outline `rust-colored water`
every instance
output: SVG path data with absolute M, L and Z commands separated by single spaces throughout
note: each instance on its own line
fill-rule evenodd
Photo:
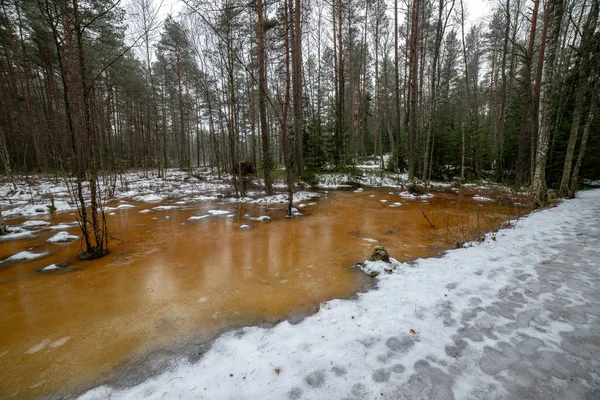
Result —
M 112 234 L 123 241 L 111 243 L 111 254 L 99 260 L 83 262 L 75 258 L 80 243 L 50 244 L 45 241 L 57 231 L 40 229 L 35 238 L 0 242 L 0 260 L 23 250 L 50 251 L 49 255 L 34 261 L 0 264 L 0 398 L 51 397 L 56 394 L 73 392 L 97 383 L 121 366 L 155 350 L 203 333 L 209 334 L 237 326 L 276 321 L 298 311 L 310 312 L 321 301 L 352 296 L 367 278 L 351 266 L 368 257 L 375 242 L 385 245 L 393 257 L 403 261 L 437 255 L 441 249 L 452 247 L 458 234 L 449 234 L 449 227 L 486 228 L 493 218 L 483 216 L 515 213 L 515 209 L 492 202 L 477 202 L 462 194 L 440 193 L 430 200 L 405 200 L 386 191 L 365 191 L 361 193 L 333 192 L 302 210 L 306 215 L 300 218 L 285 219 L 282 206 L 193 203 L 174 209 L 140 214 L 140 210 L 158 206 L 131 202 L 136 208 L 118 210 L 108 218 Z M 62 261 L 72 262 L 72 271 L 60 273 L 39 273 L 39 268 Z M 204 214 L 210 209 L 230 210 L 235 217 L 215 216 L 195 221 L 188 221 L 189 216 Z M 75 221 L 73 214 L 63 213 L 48 218 L 52 224 Z M 271 222 L 249 221 L 245 216 L 271 215 Z M 240 224 L 251 224 L 252 230 L 240 230 Z M 431 228 L 423 214 L 428 216 L 436 228 Z M 398 208 L 388 207 L 395 202 L 403 203 Z M 24 220 L 11 220 L 8 224 L 17 224 Z M 77 226 L 68 230 L 77 235 Z

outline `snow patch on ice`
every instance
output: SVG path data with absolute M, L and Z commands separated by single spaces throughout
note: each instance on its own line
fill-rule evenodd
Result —
M 50 225 L 49 229 L 56 230 L 64 230 L 72 228 L 79 225 L 78 224 L 77 222 L 73 222 L 71 223 L 61 223 L 57 225 L 51 226 Z
M 59 232 L 47 240 L 47 242 L 52 243 L 68 243 L 76 240 L 80 237 L 78 236 L 69 234 L 68 232 L 62 231 L 63 232 Z
M 22 226 L 27 227 L 41 227 L 50 225 L 50 222 L 46 221 L 38 220 L 28 220 L 23 223 Z
M 411 193 L 407 191 L 406 191 L 399 193 L 399 196 L 403 198 L 410 199 L 420 199 L 433 198 L 434 196 L 433 194 L 429 193 L 419 194 L 421 195 Z
M 23 238 L 26 237 L 31 237 L 36 236 L 30 231 L 19 228 L 12 227 L 8 227 L 8 234 L 0 236 L 0 241 L 5 241 Z
M 47 272 L 61 269 L 55 264 L 50 264 L 50 265 L 45 267 L 41 269 L 41 272 Z
M 168 205 L 165 205 L 161 206 L 153 207 L 153 210 L 159 210 L 157 211 L 163 210 L 167 210 L 178 209 L 179 207 L 180 206 Z
M 67 336 L 53 342 L 49 344 L 49 347 L 54 348 L 56 348 L 62 346 L 68 342 L 70 340 L 71 336 Z
M 204 219 L 210 217 L 210 215 L 198 215 L 200 216 L 195 215 L 188 218 L 188 220 L 190 220 L 191 221 Z
M 44 349 L 51 341 L 50 339 L 44 339 L 43 341 L 35 345 L 28 350 L 27 349 L 26 354 L 33 354 L 38 352 Z
M 164 200 L 164 197 L 161 196 L 157 194 L 147 194 L 145 195 L 139 195 L 132 198 L 132 200 L 136 201 L 145 202 L 159 202 Z
M 2 261 L 0 263 L 3 263 L 11 261 L 15 261 L 34 260 L 45 256 L 49 254 L 47 251 L 38 253 L 30 251 L 21 251 Z
M 223 210 L 208 210 L 210 211 L 206 211 L 211 215 L 226 215 L 231 214 L 231 211 Z

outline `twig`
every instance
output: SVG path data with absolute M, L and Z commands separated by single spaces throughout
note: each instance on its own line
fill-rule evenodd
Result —
M 420 210 L 424 217 L 427 221 L 433 230 L 434 228 L 435 230 L 435 228 L 434 224 L 430 221 L 428 217 L 422 209 L 420 209 Z

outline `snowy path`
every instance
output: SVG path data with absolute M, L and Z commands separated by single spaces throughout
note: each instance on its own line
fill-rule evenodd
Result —
M 421 260 L 395 274 L 380 276 L 379 288 L 360 295 L 357 300 L 336 300 L 323 305 L 318 313 L 295 325 L 284 322 L 272 328 L 249 328 L 223 335 L 200 360 L 193 363 L 181 360 L 177 367 L 137 386 L 121 390 L 101 386 L 85 394 L 84 398 L 118 398 L 301 399 L 600 399 L 600 190 L 593 190 L 552 209 L 537 213 L 519 222 L 517 228 L 505 230 L 477 247 L 450 251 L 443 258 Z

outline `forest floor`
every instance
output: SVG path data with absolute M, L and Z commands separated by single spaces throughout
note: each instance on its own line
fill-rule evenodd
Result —
M 216 170 L 200 168 L 189 172 L 173 169 L 167 170 L 166 177 L 160 177 L 155 170 L 142 170 L 102 176 L 100 180 L 100 187 L 105 201 L 127 199 L 151 203 L 175 199 L 188 202 L 209 201 L 213 200 L 238 202 L 287 203 L 287 195 L 282 172 L 279 179 L 275 178 L 274 187 L 277 194 L 270 196 L 265 196 L 260 178 L 250 177 L 244 198 L 236 196 L 232 176 L 228 174 L 217 175 Z M 74 179 L 52 175 L 39 175 L 18 176 L 0 181 L 0 205 L 4 217 L 29 217 L 42 216 L 54 212 L 76 210 L 75 194 L 76 190 Z M 389 173 L 381 170 L 378 162 L 367 162 L 357 166 L 355 173 L 321 173 L 315 175 L 314 189 L 324 190 L 365 186 L 406 189 L 409 183 L 406 174 Z M 479 181 L 475 183 L 462 184 L 477 190 L 490 190 L 506 192 L 513 192 L 510 188 L 487 181 Z M 300 184 L 294 195 L 294 202 L 300 202 L 318 196 L 316 193 L 307 191 L 309 184 Z M 431 182 L 429 187 L 443 188 L 458 185 L 454 182 Z M 85 197 L 89 197 L 86 181 L 83 185 Z
M 600 398 L 600 275 L 597 270 L 600 259 L 600 189 L 580 193 L 577 198 L 519 220 L 514 227 L 490 234 L 480 245 L 448 251 L 442 258 L 420 259 L 411 264 L 404 264 L 394 273 L 380 275 L 377 289 L 362 293 L 352 300 L 335 300 L 322 304 L 319 312 L 294 325 L 286 321 L 270 328 L 249 327 L 222 335 L 199 360 L 178 359 L 169 370 L 133 387 L 99 387 L 84 394 L 83 399 L 116 398 L 165 398 L 250 399 L 254 398 L 311 399 L 596 399 Z

